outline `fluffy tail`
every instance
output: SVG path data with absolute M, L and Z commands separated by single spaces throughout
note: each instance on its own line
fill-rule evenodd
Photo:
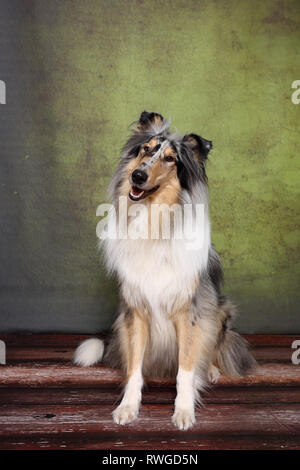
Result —
M 231 327 L 232 321 L 236 314 L 236 310 L 234 305 L 230 301 L 225 298 L 221 298 L 220 305 L 220 312 L 222 316 L 222 320 L 223 328 L 219 338 L 216 354 L 216 362 L 222 374 L 232 376 L 243 376 L 250 372 L 255 366 L 256 362 L 250 351 L 248 342 L 244 339 L 235 331 Z
M 104 353 L 104 341 L 97 338 L 91 338 L 82 342 L 77 348 L 74 354 L 73 358 L 73 362 L 78 365 L 83 366 L 90 366 L 95 364 L 101 361 Z

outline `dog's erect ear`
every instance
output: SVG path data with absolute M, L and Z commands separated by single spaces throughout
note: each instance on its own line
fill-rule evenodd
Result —
M 152 112 L 143 111 L 140 116 L 137 127 L 137 131 L 145 131 L 149 129 L 154 126 L 155 127 L 159 127 L 163 124 L 164 120 L 162 115 L 158 113 Z
M 188 134 L 184 136 L 182 141 L 191 148 L 192 152 L 193 150 L 194 158 L 198 161 L 205 161 L 207 158 L 210 151 L 212 147 L 212 142 L 203 138 L 200 136 L 196 134 Z

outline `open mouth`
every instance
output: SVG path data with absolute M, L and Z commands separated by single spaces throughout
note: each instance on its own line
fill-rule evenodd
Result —
M 132 186 L 131 190 L 129 194 L 129 198 L 134 201 L 138 201 L 145 198 L 149 195 L 155 192 L 159 187 L 160 186 L 155 186 L 155 187 L 149 190 L 144 190 L 136 186 Z

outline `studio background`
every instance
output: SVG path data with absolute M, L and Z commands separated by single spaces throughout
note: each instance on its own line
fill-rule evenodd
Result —
M 6 82 L 6 105 L 0 105 L 1 172 L 0 177 L 1 251 L 0 260 L 1 282 L 0 331 L 96 332 L 111 325 L 117 306 L 117 289 L 113 281 L 107 278 L 96 248 L 96 207 L 107 200 L 106 188 L 118 161 L 120 149 L 128 135 L 128 126 L 144 109 L 172 117 L 174 126 L 182 133 L 195 132 L 214 142 L 214 148 L 207 167 L 210 190 L 212 229 L 212 238 L 222 258 L 225 274 L 225 291 L 239 304 L 240 316 L 236 324 L 243 333 L 294 333 L 300 331 L 299 298 L 299 156 L 300 106 L 292 103 L 292 82 L 300 78 L 300 2 L 296 0 L 278 1 L 216 0 L 212 1 L 106 0 L 90 1 L 2 0 L 0 24 L 0 79 Z

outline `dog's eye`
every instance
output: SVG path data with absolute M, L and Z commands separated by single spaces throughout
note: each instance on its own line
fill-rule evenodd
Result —
M 145 147 L 144 145 L 144 151 L 147 152 L 151 149 L 150 148 L 147 144 Z
M 174 161 L 174 157 L 170 155 L 166 155 L 164 158 L 165 161 L 170 162 Z

